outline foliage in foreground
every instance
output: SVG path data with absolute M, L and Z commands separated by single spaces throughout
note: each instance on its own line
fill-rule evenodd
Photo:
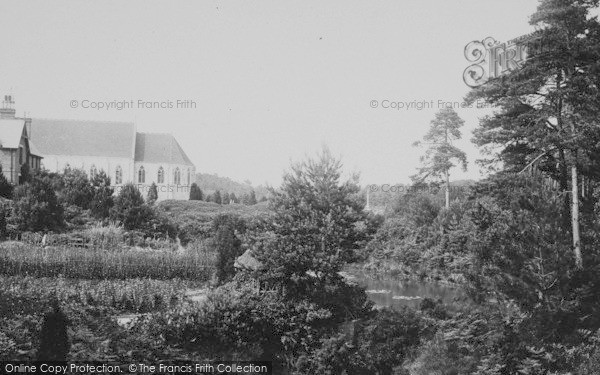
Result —
M 19 276 L 54 277 L 62 276 L 67 278 L 92 279 L 113 279 L 148 278 L 166 280 L 175 278 L 204 281 L 210 279 L 214 266 L 215 257 L 204 245 L 181 254 L 170 251 L 119 249 L 109 251 L 80 248 L 54 247 L 47 249 L 10 242 L 0 244 L 0 275 Z

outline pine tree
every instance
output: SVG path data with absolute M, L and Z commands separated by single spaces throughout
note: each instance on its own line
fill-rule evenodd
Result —
M 126 229 L 130 230 L 140 228 L 152 218 L 152 212 L 149 206 L 146 205 L 142 196 L 137 187 L 131 183 L 128 183 L 121 188 L 110 211 L 110 215 L 111 219 L 121 222 Z
M 221 194 L 219 190 L 215 191 L 213 198 L 214 203 L 221 204 L 222 204 L 222 199 Z
M 260 273 L 261 280 L 265 285 L 281 288 L 286 296 L 298 300 L 307 299 L 331 310 L 336 320 L 363 310 L 368 304 L 365 293 L 347 285 L 338 274 L 346 262 L 355 260 L 355 253 L 370 237 L 367 214 L 363 211 L 365 203 L 355 177 L 347 181 L 341 181 L 341 163 L 326 148 L 318 157 L 292 166 L 292 170 L 284 175 L 284 180 L 280 189 L 271 191 L 271 200 L 274 216 L 268 227 L 257 234 L 257 240 L 249 242 L 250 250 L 266 271 Z
M 94 176 L 91 182 L 93 191 L 93 198 L 90 206 L 92 215 L 99 219 L 103 219 L 108 218 L 110 214 L 110 210 L 114 203 L 113 195 L 115 190 L 111 186 L 111 181 L 109 176 L 102 170 Z
M 590 181 L 599 181 L 600 156 L 596 146 L 600 137 L 599 119 L 600 115 L 600 61 L 600 28 L 596 18 L 588 17 L 592 8 L 598 5 L 598 0 L 542 0 L 530 21 L 537 29 L 530 37 L 538 41 L 541 48 L 531 48 L 528 58 L 520 69 L 508 73 L 504 76 L 491 80 L 484 85 L 472 91 L 467 97 L 467 101 L 483 100 L 499 109 L 497 113 L 484 120 L 475 134 L 476 143 L 489 149 L 500 149 L 496 155 L 491 154 L 490 162 L 507 160 L 516 164 L 517 169 L 535 168 L 556 181 L 563 192 L 570 190 L 570 197 L 564 193 L 564 217 L 570 219 L 574 255 L 577 267 L 582 267 L 581 242 L 579 231 L 580 182 L 582 177 Z
M 461 138 L 461 133 L 459 129 L 464 125 L 464 122 L 452 108 L 444 108 L 437 113 L 431 122 L 431 126 L 428 132 L 424 137 L 425 143 L 428 147 L 426 155 L 420 159 L 425 165 L 419 169 L 418 175 L 413 178 L 418 182 L 422 181 L 428 178 L 443 178 L 445 183 L 445 194 L 446 208 L 449 208 L 450 202 L 450 169 L 454 167 L 454 160 L 458 161 L 462 166 L 463 170 L 466 170 L 467 162 L 465 153 L 452 144 L 452 142 Z M 416 142 L 415 145 L 420 145 L 420 142 Z
M 192 200 L 203 200 L 203 195 L 202 191 L 196 183 L 195 182 L 191 184 L 190 191 L 190 195 L 189 199 Z
M 158 192 L 156 184 L 153 182 L 150 187 L 148 191 L 147 199 L 147 203 L 151 205 L 155 203 L 158 198 Z

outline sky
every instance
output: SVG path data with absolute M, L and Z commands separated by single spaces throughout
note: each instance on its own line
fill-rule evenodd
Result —
M 360 172 L 361 184 L 405 184 L 416 171 L 423 150 L 411 146 L 427 132 L 431 120 L 445 102 L 461 102 L 469 90 L 461 76 L 468 63 L 464 56 L 465 44 L 491 36 L 503 42 L 533 31 L 528 22 L 537 5 L 537 0 L 431 0 L 231 1 L 0 1 L 2 47 L 0 51 L 0 95 L 13 94 L 17 114 L 38 118 L 133 121 L 141 132 L 173 133 L 200 173 L 219 174 L 240 181 L 280 186 L 282 174 L 292 162 L 314 155 L 325 145 L 342 160 L 347 173 Z M 457 112 L 465 121 L 462 140 L 455 144 L 468 153 L 469 171 L 452 170 L 453 179 L 482 178 L 475 160 L 482 156 L 470 140 L 480 118 L 490 110 L 458 107 Z M 425 108 L 416 105 L 427 102 Z

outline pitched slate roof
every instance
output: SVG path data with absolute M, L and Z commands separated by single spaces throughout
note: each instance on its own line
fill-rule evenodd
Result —
M 193 164 L 178 143 L 174 137 L 170 134 L 144 133 L 137 133 L 136 137 L 135 156 L 135 162 L 161 163 L 165 163 L 186 165 L 193 166 Z
M 35 156 L 42 156 L 42 154 L 32 141 L 29 141 L 29 145 L 30 153 Z
M 133 123 L 122 122 L 89 121 L 77 120 L 32 119 L 30 138 L 34 141 L 36 147 L 42 155 L 102 156 L 113 157 L 131 158 L 133 154 L 135 128 Z
M 25 121 L 21 119 L 0 119 L 0 148 L 7 148 L 14 149 L 18 148 L 20 143 L 23 132 Z

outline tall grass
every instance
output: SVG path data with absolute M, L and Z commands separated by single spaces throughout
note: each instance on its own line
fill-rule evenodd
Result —
M 123 240 L 124 231 L 122 226 L 118 226 L 114 223 L 111 223 L 107 226 L 97 225 L 93 227 L 89 228 L 84 231 L 85 237 L 89 239 L 92 248 L 101 249 L 114 249 L 119 247 Z
M 13 242 L 0 243 L 0 275 L 13 276 L 58 277 L 85 279 L 114 279 L 147 278 L 164 280 L 177 278 L 187 280 L 208 281 L 213 271 L 216 255 L 207 249 L 204 243 L 196 244 L 183 253 L 178 253 L 170 251 L 146 250 L 136 250 L 119 248 L 110 251 L 95 249 L 60 247 L 45 248 Z
M 47 311 L 50 305 L 50 301 L 55 298 L 63 304 L 71 304 L 83 306 L 98 306 L 111 308 L 118 312 L 142 313 L 167 309 L 184 300 L 187 287 L 196 285 L 182 280 L 171 280 L 167 281 L 146 279 L 114 280 L 78 280 L 62 278 L 40 278 L 24 276 L 0 276 L 0 282 L 3 287 L 0 291 L 0 316 L 7 317 L 17 314 L 29 313 L 34 314 Z

